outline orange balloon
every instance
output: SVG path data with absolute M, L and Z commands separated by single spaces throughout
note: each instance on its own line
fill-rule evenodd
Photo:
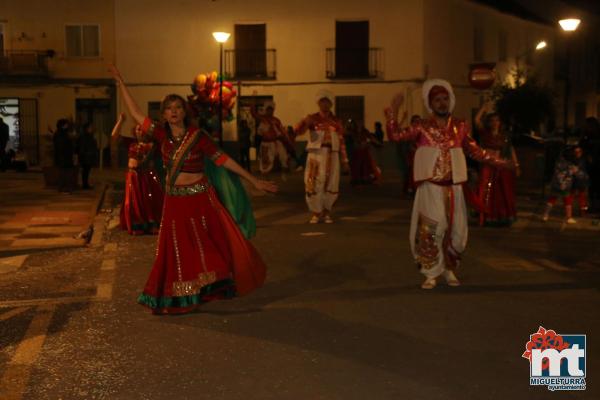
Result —
M 195 79 L 195 84 L 199 87 L 200 87 L 204 86 L 207 80 L 207 76 L 205 74 L 201 73 L 197 75 Z

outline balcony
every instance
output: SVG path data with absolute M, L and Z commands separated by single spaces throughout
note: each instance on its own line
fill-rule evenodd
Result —
M 383 63 L 383 49 L 379 48 L 349 49 L 337 48 L 326 48 L 326 75 L 327 79 L 374 79 L 383 77 L 383 73 L 382 69 Z
M 45 77 L 49 77 L 48 64 L 48 59 L 54 56 L 54 52 L 51 50 L 46 50 L 42 51 L 34 50 L 14 50 L 10 51 L 5 51 L 0 54 L 0 73 L 5 75 L 14 76 Z
M 225 50 L 224 69 L 225 75 L 234 80 L 276 80 L 276 49 L 235 49 L 235 50 Z

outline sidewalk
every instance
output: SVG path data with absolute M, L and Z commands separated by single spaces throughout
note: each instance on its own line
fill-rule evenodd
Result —
M 98 176 L 94 179 L 95 185 L 94 190 L 87 191 L 79 190 L 69 194 L 62 194 L 53 189 L 44 187 L 43 175 L 38 172 L 28 172 L 22 173 L 6 172 L 0 174 L 0 258 L 8 257 L 31 253 L 39 250 L 53 248 L 78 247 L 86 244 L 86 238 L 75 238 L 78 234 L 88 229 L 95 214 L 106 187 L 103 177 Z

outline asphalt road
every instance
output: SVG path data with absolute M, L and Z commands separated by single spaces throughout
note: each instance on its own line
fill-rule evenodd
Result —
M 562 226 L 558 215 L 546 225 L 536 218 L 536 199 L 520 198 L 520 220 L 510 229 L 472 227 L 460 274 L 463 286 L 454 289 L 441 284 L 433 291 L 420 290 L 421 278 L 411 260 L 407 236 L 411 200 L 401 197 L 399 182 L 392 179 L 380 187 L 353 189 L 344 183 L 334 225 L 308 225 L 299 174 L 282 183 L 282 192 L 276 196 L 255 197 L 253 201 L 259 225 L 258 234 L 253 241 L 270 268 L 266 287 L 244 298 L 206 304 L 198 313 L 180 316 L 154 316 L 135 303 L 153 260 L 155 237 L 131 237 L 117 229 L 107 230 L 99 247 L 32 253 L 18 272 L 0 275 L 0 399 L 479 399 L 600 398 L 600 356 L 595 343 L 600 334 L 599 304 L 600 262 L 600 227 L 585 219 L 575 226 Z M 540 326 L 569 334 L 586 334 L 591 347 L 586 356 L 587 388 L 586 392 L 550 393 L 546 388 L 529 386 L 529 362 L 521 356 L 530 337 Z M 117 203 L 121 194 L 114 190 L 111 196 Z

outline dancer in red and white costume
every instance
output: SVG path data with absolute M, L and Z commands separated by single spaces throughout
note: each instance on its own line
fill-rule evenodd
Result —
M 341 121 L 330 111 L 333 105 L 333 95 L 327 91 L 320 91 L 317 95 L 317 101 L 319 108 L 319 112 L 306 116 L 295 128 L 297 136 L 309 129 L 310 133 L 306 148 L 308 152 L 306 163 L 304 179 L 305 187 L 305 196 L 308 207 L 312 214 L 309 223 L 318 223 L 321 219 L 326 223 L 333 223 L 331 212 L 339 194 L 340 168 L 340 157 L 345 171 L 349 170 L 348 158 L 345 145 L 344 132 Z
M 415 141 L 417 146 L 414 162 L 414 180 L 418 186 L 414 201 L 410 231 L 410 245 L 415 260 L 426 279 L 422 285 L 423 289 L 432 289 L 436 284 L 437 277 L 444 275 L 449 285 L 457 287 L 460 283 L 454 273 L 467 242 L 468 230 L 466 207 L 461 184 L 467 180 L 467 171 L 465 154 L 478 161 L 511 168 L 512 162 L 500 158 L 481 149 L 470 135 L 470 130 L 464 121 L 450 115 L 456 102 L 451 85 L 446 81 L 438 79 L 425 81 L 422 92 L 425 104 L 432 116 L 415 125 L 400 130 L 397 119 L 399 109 L 404 99 L 400 93 L 393 99 L 390 107 L 386 108 L 387 132 L 389 139 L 393 141 Z
M 274 114 L 275 104 L 271 101 L 264 103 L 264 114 L 260 114 L 253 107 L 251 110 L 253 116 L 258 123 L 258 133 L 262 138 L 259 150 L 259 169 L 262 174 L 266 174 L 272 171 L 275 164 L 275 160 L 279 159 L 281 166 L 284 170 L 288 170 L 288 152 L 285 145 L 289 142 L 286 131 L 281 122 Z

